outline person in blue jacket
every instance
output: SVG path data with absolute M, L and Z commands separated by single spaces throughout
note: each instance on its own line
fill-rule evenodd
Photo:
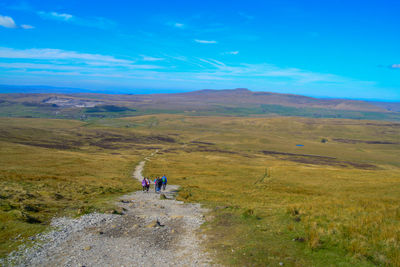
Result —
M 164 174 L 163 176 L 162 179 L 162 187 L 163 191 L 165 191 L 167 183 L 167 178 Z

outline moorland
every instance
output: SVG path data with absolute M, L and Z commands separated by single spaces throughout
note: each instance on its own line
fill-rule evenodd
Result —
M 136 190 L 139 185 L 130 177 L 135 165 L 144 157 L 158 149 L 159 151 L 145 167 L 145 175 L 153 177 L 162 173 L 167 175 L 170 183 L 181 185 L 178 199 L 189 202 L 198 202 L 209 208 L 202 231 L 208 236 L 207 249 L 216 252 L 216 261 L 226 265 L 251 266 L 278 265 L 281 261 L 290 266 L 347 266 L 400 265 L 400 193 L 400 114 L 385 107 L 362 101 L 342 100 L 324 100 L 266 93 L 253 96 L 249 90 L 217 91 L 209 90 L 168 96 L 164 95 L 28 94 L 5 94 L 0 96 L 0 221 L 1 257 L 5 255 L 22 243 L 29 243 L 29 237 L 36 233 L 47 230 L 52 216 L 77 216 L 94 211 L 119 213 L 112 200 L 123 194 Z

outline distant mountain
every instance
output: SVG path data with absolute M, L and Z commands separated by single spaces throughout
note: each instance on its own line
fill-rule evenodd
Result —
M 277 105 L 297 107 L 306 107 L 332 109 L 383 112 L 388 111 L 382 106 L 375 105 L 375 102 L 369 102 L 357 100 L 335 99 L 322 99 L 298 95 L 267 92 L 253 92 L 247 89 L 241 88 L 229 90 L 204 90 L 168 95 L 152 95 L 154 99 L 168 99 L 171 101 L 182 101 L 194 103 L 234 104 L 239 106 L 258 105 L 262 104 L 273 105 Z
M 26 107 L 25 111 L 32 110 L 35 106 L 35 112 L 51 117 L 55 114 L 64 114 L 70 118 L 82 115 L 81 109 L 86 112 L 85 108 L 100 106 L 95 112 L 91 112 L 88 116 L 108 116 L 102 106 L 112 106 L 112 116 L 126 116 L 144 114 L 167 113 L 201 115 L 246 116 L 293 116 L 323 118 L 343 118 L 400 121 L 400 103 L 376 102 L 342 99 L 323 99 L 291 94 L 284 94 L 268 92 L 254 92 L 244 88 L 219 90 L 210 89 L 179 93 L 125 94 L 117 94 L 95 93 L 89 90 L 70 88 L 58 88 L 37 86 L 27 87 L 10 87 L 0 85 L 0 92 L 12 92 L 19 91 L 19 93 L 0 94 L 0 116 L 15 116 L 21 116 L 22 112 L 16 112 L 21 109 L 21 104 Z M 120 114 L 114 110 L 121 110 L 117 107 L 124 107 Z M 14 110 L 10 112 L 12 105 Z M 23 113 L 27 116 L 31 114 Z

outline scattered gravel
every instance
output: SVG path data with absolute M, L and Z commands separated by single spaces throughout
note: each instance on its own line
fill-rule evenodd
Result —
M 160 200 L 160 195 L 150 189 L 149 193 L 139 191 L 122 197 L 118 204 L 124 211 L 122 215 L 92 213 L 82 216 L 78 219 L 60 218 L 53 219 L 51 225 L 55 229 L 49 232 L 32 237 L 36 245 L 29 248 L 21 246 L 19 250 L 12 253 L 0 265 L 23 266 L 174 266 L 208 266 L 213 265 L 211 257 L 201 248 L 206 236 L 200 233 L 200 225 L 204 222 L 203 215 L 206 211 L 197 204 L 186 204 L 174 199 L 179 186 L 167 185 L 167 189 L 164 193 L 168 200 Z M 141 181 L 145 161 L 141 161 L 136 168 L 133 177 Z

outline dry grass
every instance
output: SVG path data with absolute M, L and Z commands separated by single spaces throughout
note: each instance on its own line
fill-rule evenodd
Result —
M 91 123 L 45 120 L 0 120 L 0 164 L 1 183 L 2 224 L 16 222 L 21 226 L 6 226 L 0 233 L 7 234 L 7 246 L 17 244 L 9 239 L 22 232 L 24 237 L 43 228 L 42 224 L 28 223 L 25 214 L 44 222 L 49 219 L 44 214 L 77 213 L 79 209 L 89 211 L 100 207 L 110 198 L 134 188 L 134 184 L 129 178 L 134 162 L 157 147 L 162 151 L 146 165 L 145 174 L 152 176 L 167 174 L 170 183 L 183 185 L 178 198 L 187 201 L 204 203 L 212 210 L 203 230 L 209 235 L 208 248 L 216 252 L 220 261 L 229 265 L 244 266 L 276 265 L 280 262 L 295 266 L 364 266 L 377 265 L 400 266 L 400 212 L 399 208 L 400 162 L 400 124 L 369 121 L 286 118 L 254 118 L 190 117 L 174 115 L 156 115 L 112 120 L 101 120 Z M 49 144 L 68 144 L 70 148 L 54 147 L 49 149 Z M 348 143 L 342 140 L 357 140 Z
M 31 235 L 44 230 L 52 217 L 67 215 L 75 216 L 95 211 L 111 211 L 114 207 L 111 200 L 122 194 L 133 191 L 137 188 L 137 183 L 131 178 L 132 170 L 143 155 L 148 154 L 147 150 L 141 150 L 134 146 L 128 147 L 126 141 L 131 135 L 118 130 L 120 136 L 126 137 L 122 140 L 101 141 L 116 135 L 105 128 L 87 128 L 83 123 L 72 121 L 24 119 L 0 119 L 0 189 L 0 237 L 2 241 L 0 247 L 0 255 L 4 255 L 14 249 Z M 100 143 L 98 146 L 87 144 L 94 141 Z M 102 148 L 106 144 L 110 147 L 119 147 L 111 149 Z M 141 141 L 132 145 L 143 145 Z
M 357 133 L 357 138 L 368 140 L 385 140 L 398 141 L 398 126 L 380 124 L 376 125 L 354 121 L 286 119 L 221 119 L 218 124 L 214 118 L 183 118 L 184 122 L 192 122 L 180 127 L 175 124 L 174 128 L 187 132 L 195 123 L 199 132 L 184 135 L 203 142 L 216 144 L 213 152 L 206 152 L 197 145 L 186 142 L 179 148 L 167 151 L 145 167 L 149 175 L 166 172 L 170 181 L 183 186 L 180 196 L 182 200 L 205 203 L 214 209 L 212 213 L 215 219 L 210 222 L 206 230 L 210 237 L 210 249 L 218 251 L 222 262 L 234 265 L 263 265 L 284 262 L 290 265 L 308 266 L 313 265 L 379 265 L 400 266 L 400 220 L 399 195 L 400 175 L 399 163 L 400 151 L 395 145 L 367 144 L 320 143 L 320 136 L 331 139 L 335 137 L 352 136 L 349 132 Z M 355 166 L 334 166 L 289 161 L 285 158 L 259 153 L 262 148 L 291 153 L 299 153 L 295 143 L 306 144 L 301 153 L 335 158 L 340 161 L 348 161 L 375 165 L 377 169 L 359 168 Z M 332 130 L 331 125 L 339 125 L 343 128 Z M 217 150 L 222 148 L 233 153 L 226 153 Z M 265 135 L 260 135 L 260 128 L 265 129 Z M 272 140 L 265 143 L 259 140 Z

